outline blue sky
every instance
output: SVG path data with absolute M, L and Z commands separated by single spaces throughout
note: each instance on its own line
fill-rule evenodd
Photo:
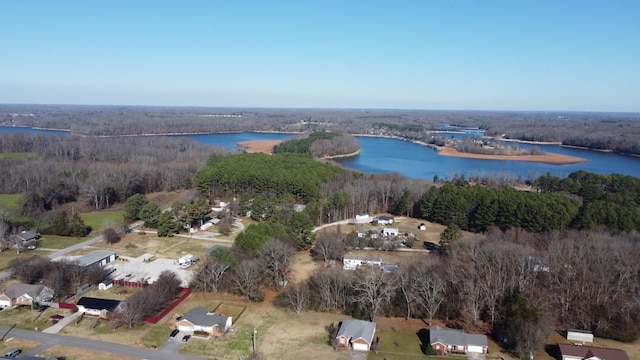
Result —
M 204 1 L 162 1 L 25 0 L 0 2 L 0 103 L 43 103 L 204 106 L 521 110 L 640 111 L 640 1 L 543 0 L 337 1 L 320 0 Z

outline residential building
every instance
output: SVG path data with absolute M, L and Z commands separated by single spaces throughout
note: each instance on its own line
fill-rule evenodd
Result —
M 353 350 L 368 351 L 370 350 L 374 340 L 374 336 L 376 329 L 376 323 L 360 320 L 354 320 L 351 319 L 347 320 L 343 320 L 338 331 L 336 338 L 339 346 L 344 347 L 351 346 Z
M 473 353 L 486 354 L 488 351 L 488 343 L 486 335 L 468 334 L 460 329 L 443 328 L 438 326 L 434 326 L 429 329 L 430 343 L 434 351 L 439 355 L 446 355 L 452 353 L 457 353 L 464 354 Z
M 209 334 L 209 336 L 221 336 L 231 328 L 232 324 L 232 318 L 220 314 L 210 313 L 202 307 L 197 307 L 191 310 L 176 322 L 176 328 L 181 331 L 194 332 L 201 332 Z

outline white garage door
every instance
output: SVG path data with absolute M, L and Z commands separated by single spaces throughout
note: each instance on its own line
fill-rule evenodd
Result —
M 8 300 L 0 300 L 0 307 L 9 307 L 11 306 L 11 302 Z
M 483 347 L 481 346 L 473 346 L 469 345 L 467 348 L 467 352 L 470 353 L 483 353 Z
M 185 325 L 178 325 L 177 328 L 180 331 L 188 331 L 186 332 L 192 331 L 191 326 Z
M 365 344 L 353 343 L 353 349 L 356 350 L 367 351 L 369 350 L 368 345 Z

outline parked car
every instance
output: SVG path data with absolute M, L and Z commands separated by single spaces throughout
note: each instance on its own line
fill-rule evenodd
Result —
M 170 337 L 175 337 L 179 332 L 180 331 L 176 329 L 172 331 L 170 335 Z
M 28 247 L 27 245 L 27 249 L 31 250 L 35 250 L 37 247 L 34 245 L 29 245 Z
M 65 317 L 63 315 L 55 314 L 50 317 L 49 320 L 50 321 L 55 324 L 61 320 Z
M 186 342 L 190 339 L 191 335 L 185 335 L 184 337 L 183 335 L 182 342 Z
M 37 310 L 39 312 L 43 312 L 51 306 L 45 305 L 40 305 Z
M 19 355 L 21 354 L 22 350 L 20 349 L 12 349 L 3 356 L 6 358 L 15 358 Z

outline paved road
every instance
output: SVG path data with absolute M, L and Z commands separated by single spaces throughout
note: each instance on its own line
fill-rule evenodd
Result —
M 77 337 L 45 333 L 13 328 L 8 334 L 6 338 L 12 337 L 34 341 L 42 343 L 35 351 L 43 352 L 46 346 L 61 345 L 109 353 L 115 355 L 119 355 L 142 359 L 165 360 L 202 360 L 202 358 L 161 351 L 142 348 Z M 0 326 L 0 333 L 3 334 L 9 330 L 9 327 Z

